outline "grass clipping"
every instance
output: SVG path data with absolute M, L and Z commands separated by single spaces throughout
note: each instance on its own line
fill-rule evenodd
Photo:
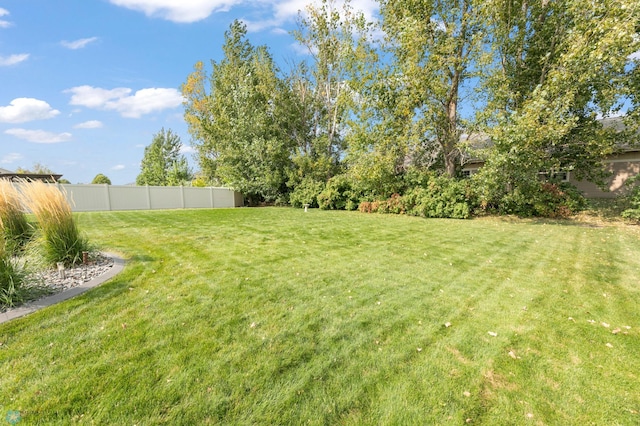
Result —
M 41 246 L 45 260 L 52 264 L 63 261 L 66 267 L 79 263 L 82 259 L 82 251 L 89 251 L 88 242 L 80 233 L 72 213 L 70 205 L 64 192 L 56 186 L 37 181 L 32 182 L 24 182 L 21 187 L 21 200 L 28 210 L 33 213 L 38 224 L 42 242 Z

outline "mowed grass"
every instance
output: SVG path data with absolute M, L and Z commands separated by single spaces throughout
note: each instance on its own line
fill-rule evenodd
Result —
M 78 216 L 80 228 L 105 249 L 118 252 L 129 261 L 124 271 L 111 281 L 79 297 L 0 326 L 0 421 L 9 412 L 20 412 L 21 424 L 172 424 L 288 424 L 343 425 L 351 424 L 640 425 L 640 240 L 637 232 L 621 227 L 594 227 L 571 222 L 521 221 L 489 218 L 467 221 L 437 220 L 342 212 L 269 208 L 259 209 L 85 213 Z

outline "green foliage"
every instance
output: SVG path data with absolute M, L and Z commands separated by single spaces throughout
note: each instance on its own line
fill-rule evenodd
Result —
M 640 175 L 636 175 L 626 181 L 626 184 L 631 187 L 631 190 L 627 197 L 630 207 L 622 212 L 622 217 L 633 220 L 640 221 Z
M 101 173 L 100 173 L 96 175 L 92 181 L 91 184 L 104 184 L 111 185 L 111 180 L 105 175 Z
M 14 306 L 20 303 L 24 300 L 26 293 L 24 289 L 28 273 L 13 255 L 10 250 L 7 250 L 5 242 L 0 240 L 0 309 Z
M 33 165 L 30 169 L 19 167 L 16 169 L 16 173 L 33 174 L 41 174 L 45 175 L 52 174 L 56 174 L 56 173 L 52 171 L 49 167 L 38 162 L 37 162 L 33 164 Z
M 370 209 L 375 211 L 374 212 L 390 214 L 405 214 L 405 200 L 398 194 L 393 194 L 390 198 L 384 201 L 377 202 L 377 206 L 376 204 L 371 205 Z
M 444 176 L 431 176 L 421 185 L 409 190 L 403 198 L 403 204 L 407 214 L 417 216 L 429 218 L 445 218 L 466 219 L 470 217 L 472 212 L 473 206 L 471 193 L 468 181 L 455 179 Z
M 27 220 L 26 216 L 23 212 L 19 193 L 11 183 L 5 180 L 0 180 L 0 244 L 4 244 L 4 249 L 10 254 L 14 254 L 21 250 L 29 239 L 32 233 L 32 229 Z
M 159 132 L 154 135 L 151 144 L 145 147 L 144 154 L 141 164 L 141 170 L 136 179 L 136 185 L 165 186 L 173 186 L 182 185 L 189 182 L 192 178 L 192 174 L 185 157 L 180 152 L 182 144 L 179 136 L 170 129 L 166 131 L 163 127 Z
M 586 200 L 576 188 L 568 183 L 548 181 L 542 180 L 539 172 L 540 168 L 533 163 L 526 167 L 525 163 L 508 156 L 494 156 L 471 180 L 479 201 L 479 208 L 481 212 L 515 215 L 526 217 L 535 216 L 558 218 L 566 218 L 586 208 Z
M 442 183 L 447 195 L 437 202 L 426 186 L 406 180 L 416 169 L 442 173 L 454 178 L 460 166 L 464 134 L 472 140 L 491 139 L 492 146 L 486 149 L 487 170 L 473 180 L 473 192 L 466 189 L 466 205 L 473 211 L 477 194 L 482 212 L 562 216 L 579 209 L 580 201 L 566 188 L 545 187 L 538 181 L 539 172 L 569 170 L 574 177 L 601 184 L 606 176 L 601 163 L 623 139 L 623 135 L 601 125 L 597 117 L 619 113 L 625 102 L 632 104 L 626 122 L 630 129 L 638 126 L 639 61 L 632 54 L 640 50 L 637 24 L 640 20 L 640 8 L 636 0 L 573 0 L 565 2 L 510 0 L 381 0 L 379 25 L 387 37 L 382 44 L 373 38 L 374 26 L 352 8 L 349 0 L 341 6 L 331 0 L 323 0 L 300 14 L 298 30 L 292 33 L 297 42 L 309 51 L 307 59 L 292 65 L 290 75 L 281 74 L 266 46 L 253 46 L 248 39 L 246 26 L 236 20 L 225 34 L 223 60 L 213 61 L 210 75 L 200 61 L 181 89 L 185 98 L 185 115 L 202 170 L 209 181 L 219 182 L 243 193 L 250 204 L 266 202 L 313 204 L 329 209 L 355 208 L 360 200 L 388 200 L 394 193 L 421 199 L 419 215 L 467 215 L 462 205 L 454 209 L 462 189 Z M 176 163 L 158 174 L 173 184 L 186 180 L 179 173 L 187 164 Z M 397 210 L 397 206 L 378 201 L 377 209 Z M 316 198 L 318 182 L 330 182 Z
M 438 156 L 443 163 L 447 174 L 451 177 L 455 176 L 460 138 L 468 126 L 458 113 L 464 99 L 471 94 L 468 88 L 470 82 L 484 77 L 483 67 L 491 60 L 487 47 L 488 23 L 484 1 L 474 0 L 382 0 L 381 4 L 382 26 L 389 40 L 388 49 L 394 58 L 391 64 L 393 71 L 391 81 L 399 78 L 400 82 L 390 85 L 395 89 L 397 126 L 403 128 L 402 133 L 413 137 L 412 157 L 417 161 L 419 157 L 431 154 Z
M 537 182 L 529 187 L 527 192 L 518 188 L 506 194 L 501 201 L 499 212 L 502 214 L 512 214 L 524 217 L 535 216 L 539 217 L 560 218 L 567 218 L 583 209 L 586 205 L 586 201 L 579 192 L 569 185 L 563 185 L 546 182 Z
M 198 175 L 192 179 L 191 184 L 192 187 L 202 187 L 200 188 L 211 186 L 211 184 L 209 180 L 206 176 L 202 175 Z
M 614 129 L 602 128 L 596 117 L 617 112 L 628 94 L 625 89 L 626 72 L 630 55 L 640 49 L 636 26 L 640 12 L 637 1 L 629 0 L 592 2 L 588 0 L 576 0 L 568 2 L 535 2 L 497 0 L 488 2 L 490 9 L 501 11 L 487 17 L 492 21 L 493 45 L 496 58 L 494 72 L 482 83 L 490 98 L 487 107 L 480 112 L 487 120 L 487 132 L 491 137 L 500 156 L 519 156 L 518 166 L 530 169 L 526 163 L 532 161 L 538 166 L 537 172 L 548 170 L 570 170 L 578 178 L 586 177 L 596 182 L 603 180 L 602 161 L 606 155 L 611 153 L 616 142 L 622 142 Z M 513 185 L 514 190 L 523 186 Z
M 337 175 L 328 181 L 324 189 L 317 197 L 317 200 L 320 208 L 326 210 L 357 210 L 362 194 L 358 193 L 353 187 L 351 180 L 345 175 Z
M 82 252 L 90 252 L 93 250 L 88 241 L 80 232 L 74 219 L 71 217 L 65 220 L 61 220 L 55 223 L 51 223 L 47 224 L 46 228 L 40 228 L 42 231 L 41 237 L 44 244 L 41 245 L 43 255 L 46 261 L 50 264 L 54 264 L 58 262 L 62 262 L 67 266 L 77 265 L 82 262 Z
M 310 58 L 299 66 L 293 80 L 294 93 L 304 113 L 306 126 L 309 130 L 303 138 L 299 138 L 297 155 L 307 158 L 313 170 L 322 173 L 324 168 L 327 173 L 322 177 L 324 181 L 338 173 L 345 153 L 349 150 L 345 138 L 350 126 L 350 118 L 358 107 L 357 97 L 361 95 L 363 85 L 370 80 L 369 65 L 377 63 L 377 57 L 371 46 L 371 24 L 367 22 L 362 12 L 357 12 L 351 5 L 351 1 L 340 2 L 340 7 L 334 0 L 323 0 L 315 4 L 307 4 L 305 12 L 299 12 L 298 29 L 292 33 L 297 42 L 307 50 Z M 305 171 L 304 176 L 310 176 L 309 171 Z
M 290 157 L 295 142 L 296 124 L 291 118 L 295 111 L 291 104 L 291 92 L 285 81 L 279 77 L 279 71 L 266 46 L 253 46 L 247 38 L 246 26 L 238 21 L 234 21 L 226 33 L 223 47 L 224 57 L 220 62 L 212 61 L 212 72 L 208 76 L 202 63 L 197 63 L 194 71 L 182 86 L 182 92 L 187 100 L 185 104 L 185 117 L 197 152 L 201 170 L 209 179 L 218 180 L 242 193 L 251 205 L 263 201 L 274 201 L 278 196 L 287 192 L 286 182 L 292 165 Z M 204 88 L 209 82 L 209 89 Z
M 291 193 L 289 199 L 290 204 L 294 207 L 301 207 L 307 203 L 310 207 L 318 207 L 318 197 L 324 189 L 325 185 L 323 182 L 319 182 L 308 178 L 302 181 Z

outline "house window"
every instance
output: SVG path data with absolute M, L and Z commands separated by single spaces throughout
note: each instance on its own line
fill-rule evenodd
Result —
M 568 182 L 569 180 L 569 172 L 567 171 L 556 171 L 558 172 L 553 171 L 555 172 L 542 172 L 540 173 L 540 177 L 545 180 L 550 180 L 562 182 Z
M 547 178 L 551 180 L 562 182 L 568 182 L 569 175 L 569 171 L 559 171 L 557 172 L 553 172 L 546 174 Z

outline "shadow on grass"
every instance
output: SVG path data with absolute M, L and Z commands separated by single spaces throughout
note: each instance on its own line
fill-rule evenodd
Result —
M 553 218 L 531 217 L 507 216 L 487 216 L 496 220 L 507 223 L 527 223 L 535 225 L 554 225 L 574 227 L 600 228 L 613 225 L 635 225 L 638 223 L 622 218 L 621 213 L 630 207 L 629 199 L 623 198 L 613 198 L 611 199 L 589 199 L 587 208 L 581 212 L 569 218 Z
M 140 254 L 135 254 L 128 258 L 128 262 L 142 262 L 140 263 L 153 262 L 157 259 L 153 257 L 148 255 Z

